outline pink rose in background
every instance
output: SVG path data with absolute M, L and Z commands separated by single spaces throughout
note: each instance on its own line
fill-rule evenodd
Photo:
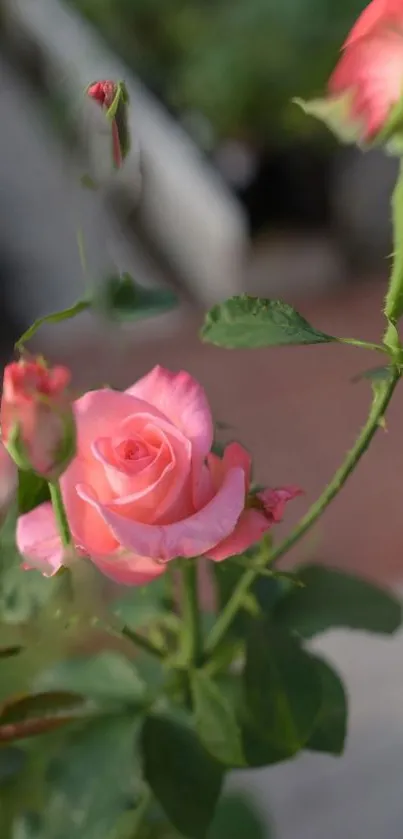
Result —
M 0 441 L 0 524 L 4 521 L 11 504 L 16 494 L 18 485 L 18 469 L 2 443 Z
M 386 123 L 393 108 L 401 98 L 403 93 L 403 0 L 373 0 L 360 16 L 344 45 L 342 57 L 329 82 L 330 93 L 335 96 L 351 93 L 350 116 L 361 124 L 363 131 L 363 139 L 372 140 Z
M 2 439 L 10 454 L 20 468 L 26 470 L 31 469 L 49 480 L 55 480 L 66 467 L 75 450 L 75 439 L 74 422 L 70 398 L 67 389 L 70 379 L 70 372 L 66 367 L 58 366 L 49 369 L 42 360 L 21 360 L 10 364 L 5 368 L 1 404 L 1 425 Z
M 131 585 L 143 584 L 164 572 L 167 562 L 177 557 L 205 556 L 217 561 L 243 551 L 262 537 L 276 519 L 272 509 L 269 516 L 261 509 L 247 508 L 251 462 L 249 454 L 237 443 L 228 444 L 222 459 L 212 453 L 213 425 L 210 408 L 203 388 L 186 372 L 173 373 L 158 366 L 124 393 L 106 389 L 89 392 L 75 402 L 75 415 L 77 428 L 77 455 L 61 479 L 62 493 L 76 549 L 91 559 L 103 573 L 119 583 Z M 51 506 L 45 503 L 19 519 L 17 537 L 19 549 L 26 559 L 47 573 L 54 573 L 63 562 L 63 554 L 58 536 Z M 284 498 L 279 496 L 278 503 L 283 506 Z

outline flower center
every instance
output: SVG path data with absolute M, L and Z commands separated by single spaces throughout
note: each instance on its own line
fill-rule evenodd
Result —
M 148 456 L 148 450 L 144 443 L 138 441 L 132 438 L 122 441 L 116 448 L 116 453 L 122 460 L 129 461 L 133 461 Z

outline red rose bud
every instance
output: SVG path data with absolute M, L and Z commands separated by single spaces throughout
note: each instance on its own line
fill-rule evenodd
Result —
M 3 442 L 12 458 L 21 470 L 32 470 L 50 481 L 55 481 L 67 467 L 75 453 L 75 422 L 70 398 L 67 389 L 70 379 L 70 372 L 66 367 L 58 366 L 49 369 L 42 360 L 21 360 L 7 366 L 4 373 L 3 390 L 0 416 Z
M 18 483 L 18 471 L 15 464 L 11 458 L 3 444 L 0 441 L 0 524 L 3 523 L 9 509 L 17 491 Z
M 130 138 L 127 119 L 129 99 L 126 87 L 123 82 L 117 82 L 109 80 L 93 82 L 87 89 L 88 96 L 100 105 L 105 112 L 108 119 L 110 121 L 112 133 L 112 157 L 114 165 L 118 170 L 122 165 L 130 149 Z
M 256 507 L 263 512 L 268 521 L 272 524 L 276 524 L 282 521 L 287 503 L 303 493 L 301 489 L 293 486 L 276 489 L 266 489 L 257 493 L 253 498 L 252 506 Z

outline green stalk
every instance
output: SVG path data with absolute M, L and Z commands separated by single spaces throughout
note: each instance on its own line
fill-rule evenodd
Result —
M 387 347 L 371 342 L 362 341 L 357 339 L 347 338 L 337 338 L 337 342 L 343 344 L 349 345 L 369 350 L 380 352 L 389 355 L 389 351 Z
M 401 375 L 401 370 L 397 366 L 391 370 L 391 378 L 384 383 L 382 391 L 378 390 L 374 395 L 372 404 L 368 418 L 353 447 L 348 453 L 344 461 L 318 499 L 312 506 L 290 534 L 272 552 L 269 559 L 271 565 L 291 549 L 310 529 L 317 521 L 332 501 L 338 494 L 368 448 L 381 422 Z M 259 575 L 259 570 L 250 569 L 243 575 L 213 627 L 207 639 L 206 646 L 206 653 L 212 654 L 223 638 L 242 605 L 246 594 Z
M 50 495 L 53 508 L 59 533 L 63 546 L 67 547 L 71 544 L 72 540 L 66 512 L 61 494 L 60 485 L 58 481 L 54 482 L 49 482 Z
M 146 652 L 160 659 L 164 658 L 165 654 L 163 650 L 152 642 L 148 640 L 145 636 L 138 633 L 126 625 L 120 630 L 119 634 L 125 637 L 137 646 L 144 650 Z
M 202 635 L 200 621 L 200 616 L 198 596 L 197 566 L 196 562 L 191 560 L 184 560 L 181 568 L 182 582 L 182 617 L 183 621 L 182 652 L 184 659 L 189 666 L 197 666 L 201 658 L 202 648 Z
M 401 159 L 399 173 L 395 187 L 392 200 L 393 232 L 394 251 L 393 256 L 393 264 L 385 302 L 384 313 L 388 321 L 388 326 L 384 338 L 384 344 L 393 351 L 398 353 L 400 349 L 400 343 L 397 328 L 397 322 L 403 314 L 403 203 L 403 159 Z

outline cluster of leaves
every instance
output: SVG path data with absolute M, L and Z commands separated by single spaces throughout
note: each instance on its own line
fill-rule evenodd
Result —
M 312 565 L 299 569 L 297 578 L 261 576 L 246 598 L 230 633 L 198 667 L 189 669 L 177 654 L 181 621 L 161 578 L 144 588 L 124 591 L 98 577 L 96 570 L 82 566 L 76 585 L 74 572 L 47 581 L 35 572 L 22 572 L 13 542 L 13 521 L 2 530 L 0 613 L 0 835 L 6 839 L 155 839 L 189 838 L 260 839 L 264 827 L 244 803 L 224 798 L 216 811 L 226 775 L 232 769 L 267 766 L 289 759 L 302 750 L 341 754 L 346 736 L 348 699 L 336 670 L 309 649 L 309 640 L 334 626 L 390 634 L 401 624 L 401 606 L 393 596 L 353 576 Z M 224 608 L 244 570 L 232 560 L 210 566 L 216 587 L 216 614 Z M 20 488 L 20 510 L 27 510 L 44 497 L 44 487 L 34 475 L 24 474 Z M 167 650 L 159 659 L 135 646 L 136 633 Z M 237 808 L 243 810 L 243 834 L 233 828 Z M 204 630 L 207 637 L 214 615 L 206 614 Z M 244 559 L 253 564 L 252 551 Z
M 256 139 L 272 141 L 275 135 L 314 130 L 316 126 L 303 120 L 297 108 L 290 105 L 297 78 L 299 95 L 308 96 L 318 93 L 336 60 L 343 39 L 352 18 L 362 10 L 361 0 L 345 0 L 336 4 L 327 1 L 271 0 L 215 0 L 211 3 L 204 0 L 69 0 L 95 24 L 134 70 L 175 110 L 197 112 L 207 118 L 213 128 L 216 138 L 222 136 L 255 135 Z

